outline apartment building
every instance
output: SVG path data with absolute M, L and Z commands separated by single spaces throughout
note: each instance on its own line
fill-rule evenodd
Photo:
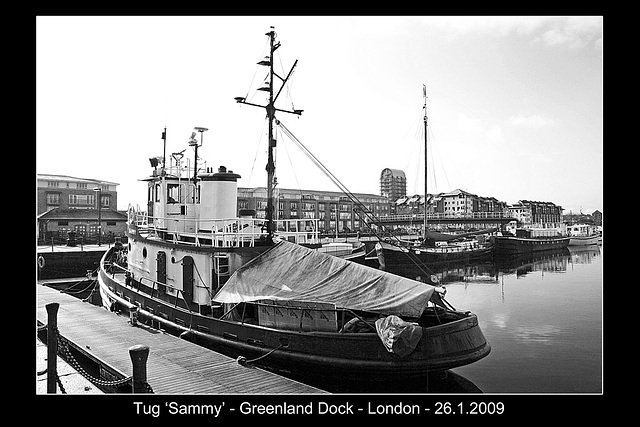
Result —
M 100 180 L 74 177 L 63 175 L 37 174 L 37 195 L 37 236 L 39 241 L 50 242 L 51 238 L 58 239 L 66 239 L 69 231 L 75 232 L 77 237 L 95 240 L 100 232 L 102 237 L 119 236 L 123 235 L 126 228 L 126 214 L 117 211 L 117 183 Z
M 368 228 L 359 207 L 341 192 L 310 190 L 299 190 L 278 188 L 274 191 L 276 215 L 276 219 L 283 219 L 318 220 L 318 228 L 321 233 L 331 234 L 338 232 L 367 232 Z M 258 218 L 265 218 L 267 203 L 267 191 L 266 187 L 247 188 L 239 187 L 238 192 L 238 205 L 239 215 L 250 210 Z M 377 217 L 389 215 L 391 202 L 385 197 L 372 194 L 360 193 L 353 193 L 368 212 Z
M 407 180 L 404 171 L 395 169 L 386 168 L 382 170 L 380 177 L 380 195 L 387 198 L 391 201 L 394 201 L 401 197 L 406 196 L 407 192 Z

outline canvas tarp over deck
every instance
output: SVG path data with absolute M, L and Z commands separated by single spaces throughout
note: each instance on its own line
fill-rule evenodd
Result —
M 420 317 L 434 291 L 433 286 L 348 261 L 288 242 L 282 241 L 237 270 L 213 298 L 218 303 L 235 303 L 271 299 L 321 302 L 334 304 L 338 307 L 359 310 L 365 310 L 387 315 L 392 313 L 399 316 Z

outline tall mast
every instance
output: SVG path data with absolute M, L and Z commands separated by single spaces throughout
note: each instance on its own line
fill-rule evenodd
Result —
M 424 191 L 425 195 L 424 212 L 424 238 L 426 244 L 427 232 L 427 197 L 428 199 L 427 186 L 428 173 L 427 164 L 427 118 L 427 106 L 426 102 L 427 98 L 426 91 L 426 87 L 423 83 L 423 96 L 424 102 L 423 106 L 424 114 L 423 120 L 424 124 L 424 162 L 425 166 L 424 170 L 425 174 L 424 179 Z
M 236 102 L 264 108 L 266 109 L 268 121 L 268 159 L 266 167 L 267 175 L 267 204 L 266 213 L 267 229 L 269 242 L 271 242 L 275 230 L 274 219 L 274 203 L 275 165 L 273 153 L 273 149 L 276 145 L 276 140 L 273 135 L 273 126 L 275 119 L 275 112 L 278 111 L 301 115 L 303 110 L 295 110 L 291 111 L 279 109 L 275 107 L 275 103 L 285 84 L 291 75 L 297 63 L 297 59 L 288 74 L 284 79 L 274 72 L 273 65 L 273 58 L 275 50 L 280 47 L 280 42 L 275 42 L 276 34 L 272 25 L 269 32 L 264 34 L 269 36 L 270 44 L 270 53 L 268 58 L 259 62 L 258 65 L 269 66 L 269 71 L 268 86 L 257 89 L 269 92 L 269 101 L 266 106 L 247 102 L 245 97 L 235 97 Z M 282 86 L 274 96 L 274 76 L 278 77 L 282 82 Z
M 275 118 L 274 100 L 273 93 L 273 78 L 274 74 L 273 65 L 273 52 L 279 47 L 279 43 L 275 44 L 275 32 L 272 26 L 271 31 L 265 34 L 270 37 L 269 79 L 269 103 L 267 107 L 268 125 L 268 159 L 266 167 L 267 175 L 267 209 L 266 214 L 268 235 L 270 240 L 275 230 L 273 221 L 274 219 L 274 203 L 273 199 L 275 170 L 275 164 L 273 158 L 273 149 L 276 145 L 276 141 L 273 135 L 273 122 Z

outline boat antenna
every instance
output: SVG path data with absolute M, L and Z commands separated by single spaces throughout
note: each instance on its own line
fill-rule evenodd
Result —
M 275 173 L 275 164 L 273 154 L 273 148 L 276 147 L 276 140 L 273 134 L 274 128 L 275 112 L 277 111 L 300 115 L 303 110 L 295 110 L 289 111 L 276 108 L 275 103 L 282 90 L 297 64 L 297 59 L 288 74 L 284 79 L 274 72 L 273 66 L 274 60 L 274 51 L 280 47 L 280 42 L 276 42 L 276 33 L 272 25 L 269 32 L 265 33 L 269 38 L 270 46 L 270 51 L 269 56 L 258 62 L 258 65 L 269 66 L 269 75 L 267 86 L 257 89 L 269 92 L 269 100 L 267 105 L 263 105 L 247 102 L 245 97 L 235 97 L 237 103 L 250 105 L 266 109 L 268 120 L 268 159 L 266 167 L 267 175 L 267 198 L 266 217 L 267 223 L 268 243 L 272 242 L 275 229 L 274 222 L 274 197 Z M 278 77 L 281 81 L 282 85 L 274 97 L 274 76 Z
M 424 226 L 424 243 L 427 244 L 427 209 L 428 203 L 427 182 L 428 178 L 427 157 L 427 129 L 428 125 L 427 123 L 428 119 L 427 114 L 427 100 L 426 85 L 423 84 L 423 96 L 424 102 L 423 106 L 424 114 L 423 120 L 424 124 L 424 170 L 425 174 L 424 179 Z
M 193 197 L 195 203 L 195 190 L 197 183 L 197 173 L 198 147 L 202 146 L 203 142 L 203 133 L 209 129 L 202 127 L 194 127 L 194 131 L 191 136 L 188 142 L 189 145 L 194 147 L 195 152 L 194 159 L 194 173 L 193 177 L 194 191 Z M 196 137 L 196 132 L 199 132 L 201 136 L 199 145 Z
M 162 131 L 163 146 L 163 150 L 162 167 L 161 174 L 163 177 L 166 173 L 166 127 L 165 125 L 163 133 Z

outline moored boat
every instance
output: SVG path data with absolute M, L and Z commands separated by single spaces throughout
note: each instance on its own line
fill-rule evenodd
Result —
M 365 243 L 359 242 L 354 244 L 347 242 L 333 242 L 331 243 L 327 243 L 316 249 L 317 251 L 342 258 L 353 262 L 357 262 L 361 264 L 365 263 Z
M 137 320 L 159 327 L 239 360 L 279 372 L 326 377 L 332 375 L 344 379 L 417 377 L 471 363 L 488 355 L 490 348 L 473 313 L 455 310 L 444 298 L 445 289 L 436 283 L 425 283 L 401 277 L 320 252 L 316 221 L 309 219 L 277 220 L 273 218 L 273 188 L 275 172 L 272 149 L 275 145 L 271 126 L 276 110 L 300 114 L 301 110 L 288 111 L 274 108 L 272 63 L 275 50 L 278 46 L 273 29 L 269 33 L 271 56 L 258 64 L 270 67 L 269 102 L 265 107 L 269 121 L 268 200 L 264 219 L 237 215 L 237 179 L 241 176 L 224 167 L 214 170 L 197 170 L 197 147 L 201 146 L 205 128 L 196 128 L 189 144 L 195 149 L 194 169 L 183 169 L 179 155 L 171 155 L 176 163 L 155 162 L 153 174 L 148 179 L 148 211 L 128 209 L 127 244 L 110 249 L 101 260 L 98 278 L 103 305 L 112 310 L 126 310 Z M 255 105 L 238 98 L 237 102 Z
M 570 237 L 561 236 L 554 230 L 548 230 L 542 231 L 527 229 L 518 229 L 515 236 L 498 236 L 494 237 L 494 254 L 499 256 L 504 255 L 510 255 L 527 254 L 545 251 L 562 249 L 568 246 Z
M 424 101 L 423 105 L 424 145 L 424 167 L 425 171 L 424 192 L 424 221 L 421 239 L 410 242 L 403 241 L 395 237 L 382 238 L 375 248 L 380 266 L 385 268 L 411 264 L 417 264 L 428 265 L 433 263 L 452 262 L 465 262 L 490 257 L 493 246 L 483 235 L 492 234 L 497 229 L 490 229 L 460 234 L 460 235 L 441 233 L 429 230 L 427 218 L 428 204 L 427 179 L 428 127 L 426 86 L 423 86 L 423 95 Z M 470 241 L 462 241 L 466 236 L 482 236 L 482 238 Z M 436 241 L 442 244 L 436 246 Z
M 102 260 L 99 281 L 103 301 L 113 309 L 117 306 L 133 310 L 138 320 L 158 324 L 164 329 L 232 357 L 244 357 L 260 366 L 284 373 L 302 373 L 309 376 L 338 375 L 342 378 L 361 379 L 374 374 L 379 378 L 396 378 L 403 375 L 418 376 L 471 363 L 487 355 L 490 349 L 474 314 L 453 310 L 441 299 L 442 289 L 327 255 L 286 241 L 280 241 L 236 271 L 229 281 L 205 304 L 209 298 L 193 301 L 200 284 L 192 290 L 141 277 L 137 278 L 118 266 L 117 258 L 123 255 L 112 249 Z M 178 271 L 178 276 L 191 276 L 183 264 Z M 175 247 L 176 254 L 182 254 L 182 249 Z
M 570 238 L 569 242 L 569 246 L 577 246 L 592 245 L 597 244 L 600 238 L 601 238 L 595 226 L 584 224 L 579 224 L 575 225 L 567 226 L 567 232 Z
M 479 260 L 492 257 L 492 246 L 487 244 L 469 243 L 448 244 L 439 246 L 429 247 L 422 244 L 394 244 L 390 241 L 379 241 L 375 247 L 379 262 L 381 267 L 405 265 L 417 262 L 428 265 L 436 263 L 451 262 L 467 262 L 471 260 Z

